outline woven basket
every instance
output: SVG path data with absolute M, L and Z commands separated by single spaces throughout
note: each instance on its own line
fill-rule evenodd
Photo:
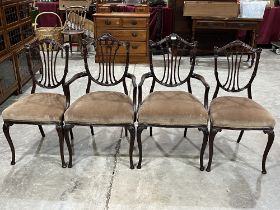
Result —
M 53 39 L 57 42 L 61 44 L 63 44 L 63 34 L 61 33 L 63 29 L 61 18 L 56 13 L 52 12 L 42 12 L 37 15 L 35 19 L 35 34 L 38 39 L 41 40 L 45 38 L 48 38 Z M 41 27 L 37 28 L 37 20 L 39 16 L 43 15 L 45 14 L 50 14 L 55 15 L 57 16 L 59 20 L 60 26 L 56 27 Z

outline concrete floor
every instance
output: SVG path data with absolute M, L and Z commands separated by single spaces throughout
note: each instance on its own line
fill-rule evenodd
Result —
M 279 138 L 280 134 L 279 88 L 280 74 L 280 57 L 268 50 L 263 50 L 258 73 L 253 86 L 253 98 L 271 112 L 277 120 L 275 131 L 275 140 L 267 160 L 268 175 L 261 175 L 261 161 L 263 152 L 267 139 L 266 135 L 258 131 L 245 132 L 240 144 L 235 143 L 239 132 L 229 131 L 223 131 L 216 136 L 212 169 L 210 173 L 199 171 L 199 152 L 202 141 L 202 134 L 196 129 L 189 129 L 187 138 L 183 138 L 183 129 L 173 129 L 155 128 L 153 137 L 149 137 L 147 129 L 142 133 L 143 149 L 143 167 L 139 170 L 129 170 L 128 140 L 123 134 L 123 129 L 99 127 L 94 129 L 96 134 L 93 138 L 88 127 L 75 127 L 73 168 L 61 169 L 58 138 L 54 126 L 44 126 L 46 137 L 42 138 L 37 126 L 25 125 L 14 125 L 11 129 L 11 134 L 16 150 L 16 165 L 10 166 L 11 154 L 10 149 L 2 131 L 0 131 L 0 209 L 53 209 L 89 209 L 93 210 L 106 209 L 114 210 L 149 209 L 256 209 L 280 209 L 279 188 L 280 160 L 279 156 L 280 150 Z M 211 87 L 209 96 L 210 100 L 213 94 L 215 83 L 213 68 L 213 57 L 198 57 L 198 64 L 194 71 L 204 76 Z M 78 72 L 83 70 L 83 63 L 78 54 L 73 54 L 70 59 L 68 79 Z M 74 100 L 85 93 L 86 81 L 82 79 L 71 86 L 72 98 Z M 22 95 L 12 96 L 0 106 L 1 111 L 10 104 L 22 97 L 30 93 L 31 87 L 29 82 L 25 87 Z M 136 75 L 138 84 L 142 74 L 149 70 L 148 65 L 130 65 L 129 71 Z M 203 96 L 203 87 L 198 83 L 194 82 L 194 92 L 201 100 Z M 138 160 L 138 151 L 135 147 L 134 162 Z M 208 146 L 204 157 L 206 166 L 208 158 Z M 144 92 L 148 91 L 149 83 L 145 83 Z

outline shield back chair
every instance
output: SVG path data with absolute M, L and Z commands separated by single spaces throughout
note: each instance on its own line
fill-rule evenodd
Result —
M 69 130 L 76 125 L 91 126 L 92 131 L 92 135 L 94 135 L 92 126 L 100 126 L 123 127 L 129 130 L 130 134 L 130 146 L 129 150 L 130 162 L 130 168 L 133 169 L 134 167 L 132 159 L 132 155 L 135 137 L 135 127 L 134 125 L 136 113 L 136 94 L 137 88 L 134 75 L 128 73 L 129 61 L 129 43 L 119 41 L 107 33 L 105 33 L 93 42 L 96 51 L 99 51 L 99 57 L 95 57 L 95 62 L 98 60 L 98 63 L 91 63 L 90 62 L 86 55 L 88 43 L 83 39 L 84 62 L 86 71 L 74 75 L 72 79 L 69 80 L 65 86 L 65 91 L 67 94 L 67 102 L 69 107 L 70 101 L 69 85 L 79 78 L 84 77 L 88 77 L 88 84 L 86 94 L 82 96 L 72 103 L 65 113 L 65 138 L 68 139 Z M 123 86 L 125 93 L 113 91 L 96 91 L 90 92 L 91 82 L 100 88 L 113 87 L 119 84 Z M 133 100 L 129 99 L 126 79 L 131 79 L 133 87 Z M 115 59 L 118 53 L 125 53 L 126 57 L 125 64 L 117 64 Z M 72 158 L 69 162 L 68 167 L 72 167 Z
M 29 72 L 31 76 L 33 84 L 31 94 L 20 99 L 8 107 L 1 113 L 4 121 L 3 130 L 12 152 L 12 159 L 11 164 L 15 165 L 15 150 L 9 131 L 10 126 L 14 124 L 31 124 L 38 125 L 42 137 L 46 137 L 43 130 L 42 125 L 54 124 L 58 133 L 62 165 L 65 169 L 66 165 L 64 160 L 63 143 L 64 145 L 63 124 L 63 116 L 66 106 L 66 99 L 65 95 L 53 93 L 35 93 L 36 87 L 38 86 L 47 89 L 53 89 L 64 85 L 66 76 L 68 72 L 68 66 L 69 46 L 64 47 L 53 40 L 49 39 L 43 39 L 25 47 Z M 64 67 L 62 74 L 56 69 L 57 54 L 64 49 L 66 56 Z M 66 142 L 69 150 L 70 143 Z M 38 71 L 39 70 L 40 74 L 33 73 Z
M 72 53 L 72 36 L 78 36 L 78 38 L 80 49 L 82 49 L 81 45 L 81 41 L 83 37 L 85 30 L 85 19 L 87 11 L 87 7 L 81 6 L 72 6 L 66 8 L 66 18 L 62 32 L 62 34 L 68 36 L 70 48 L 70 52 Z M 68 43 L 66 42 L 65 42 L 63 43 Z
M 204 170 L 203 163 L 203 155 L 208 139 L 208 130 L 207 126 L 208 120 L 208 115 L 207 111 L 209 86 L 201 75 L 194 73 L 195 62 L 197 47 L 197 42 L 191 43 L 184 40 L 176 34 L 172 34 L 156 43 L 150 41 L 149 45 L 150 49 L 149 53 L 150 61 L 150 72 L 143 75 L 138 86 L 139 95 L 138 93 L 138 116 L 137 139 L 139 150 L 139 160 L 137 168 L 141 168 L 142 158 L 142 150 L 141 135 L 142 131 L 148 127 L 185 128 L 184 137 L 186 134 L 187 128 L 197 128 L 204 133 L 203 141 L 200 153 L 200 170 Z M 192 94 L 191 79 L 197 79 L 205 86 L 204 99 L 204 105 Z M 148 78 L 152 78 L 152 83 L 149 94 L 142 102 L 142 88 L 144 81 Z M 180 91 L 173 90 L 169 91 L 154 91 L 155 86 L 156 84 L 165 87 L 174 88 L 185 85 L 188 90 Z M 163 57 L 160 61 L 160 67 L 154 66 L 153 53 L 154 49 L 160 49 Z M 186 53 L 190 53 L 190 60 L 185 57 Z M 149 135 L 153 135 L 151 131 Z
M 267 134 L 268 134 L 268 141 L 263 155 L 262 164 L 262 173 L 266 175 L 266 170 L 265 165 L 267 156 L 274 140 L 274 131 L 275 121 L 271 114 L 263 107 L 259 104 L 252 100 L 252 94 L 251 90 L 253 81 L 257 73 L 258 66 L 261 52 L 261 49 L 253 49 L 248 45 L 238 40 L 236 40 L 220 48 L 215 47 L 214 51 L 215 67 L 215 77 L 217 82 L 216 87 L 209 110 L 210 125 L 209 146 L 209 162 L 206 170 L 209 172 L 211 170 L 211 166 L 213 154 L 213 144 L 216 134 L 223 129 L 240 130 L 240 133 L 236 143 L 239 143 L 245 130 L 260 130 Z M 227 92 L 236 93 L 243 91 L 247 91 L 248 97 L 224 96 L 217 97 L 218 93 L 220 89 L 221 89 Z M 251 71 L 250 70 L 251 66 L 246 67 L 242 61 L 243 56 L 246 56 L 251 55 L 255 59 Z M 223 70 L 222 63 L 223 59 L 225 64 Z M 245 67 L 247 71 L 243 71 Z

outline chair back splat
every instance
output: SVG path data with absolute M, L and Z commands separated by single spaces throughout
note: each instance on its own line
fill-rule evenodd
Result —
M 178 86 L 188 81 L 189 92 L 191 92 L 190 82 L 190 78 L 193 72 L 195 63 L 195 58 L 197 46 L 197 42 L 191 43 L 187 42 L 176 34 L 172 34 L 156 43 L 152 41 L 149 42 L 150 52 L 149 57 L 150 55 L 150 67 L 154 80 L 162 85 L 169 87 L 173 87 Z M 156 72 L 153 63 L 153 50 L 160 50 L 162 55 L 161 63 L 163 61 L 163 72 Z M 190 63 L 186 63 L 186 60 L 182 60 L 182 56 L 185 56 L 186 54 L 190 54 Z M 191 65 L 190 68 L 184 68 L 188 66 L 186 65 Z
M 129 42 L 125 42 L 119 41 L 112 36 L 108 33 L 105 33 L 94 42 L 91 43 L 95 46 L 95 50 L 99 52 L 98 63 L 90 64 L 89 63 L 87 56 L 84 56 L 85 69 L 89 76 L 90 80 L 100 85 L 105 86 L 114 86 L 122 82 L 124 86 L 125 92 L 127 95 L 127 89 L 125 81 L 125 76 L 127 75 L 129 64 L 129 46 L 130 46 Z M 122 52 L 126 54 L 126 60 L 125 64 L 120 64 L 116 62 L 116 55 Z M 83 40 L 84 55 L 87 55 L 87 42 Z
M 228 92 L 239 92 L 247 89 L 249 98 L 252 98 L 251 89 L 251 85 L 256 75 L 258 67 L 260 56 L 262 49 L 254 49 L 250 46 L 238 40 L 237 40 L 228 44 L 221 48 L 215 47 L 214 51 L 215 67 L 215 75 L 217 83 L 216 89 L 214 94 L 213 99 L 217 97 L 218 92 L 220 88 Z M 246 56 L 252 56 L 251 67 L 244 60 Z M 226 59 L 223 69 L 222 62 L 219 62 L 218 59 L 219 56 L 224 56 Z M 223 76 L 219 76 L 219 72 L 226 71 Z M 241 70 L 246 70 L 246 72 Z
M 64 47 L 58 43 L 51 39 L 43 39 L 43 40 L 36 42 L 32 45 L 26 45 L 26 54 L 28 62 L 29 70 L 32 77 L 33 85 L 31 93 L 34 93 L 37 85 L 43 88 L 52 89 L 64 84 L 66 76 L 68 72 L 68 66 L 69 46 Z M 66 55 L 65 64 L 63 74 L 59 71 L 57 71 L 56 67 L 57 57 L 60 51 L 63 51 L 64 50 Z M 40 76 L 35 74 L 36 68 L 40 70 Z

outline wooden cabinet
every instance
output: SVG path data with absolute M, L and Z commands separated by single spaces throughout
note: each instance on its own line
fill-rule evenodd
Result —
M 34 33 L 32 28 L 31 11 L 31 5 L 32 1 L 28 0 L 23 1 L 21 0 L 2 0 L 0 3 L 0 71 L 0 103 L 1 103 L 14 92 L 21 93 L 22 85 L 27 82 L 30 78 L 27 67 L 26 58 L 24 50 L 24 45 L 31 42 L 35 41 Z
M 95 30 L 95 37 L 99 37 L 104 33 L 109 33 L 117 39 L 123 41 L 130 41 L 130 63 L 148 63 L 148 51 L 149 29 L 149 18 L 150 14 L 148 12 L 147 7 L 143 6 L 135 10 L 137 12 L 112 12 L 108 6 L 101 8 L 97 7 L 97 13 L 94 14 Z M 116 62 L 125 62 L 125 54 L 120 50 L 119 54 L 116 58 Z M 96 61 L 98 63 L 98 52 L 97 50 Z M 106 11 L 105 13 L 98 11 Z

